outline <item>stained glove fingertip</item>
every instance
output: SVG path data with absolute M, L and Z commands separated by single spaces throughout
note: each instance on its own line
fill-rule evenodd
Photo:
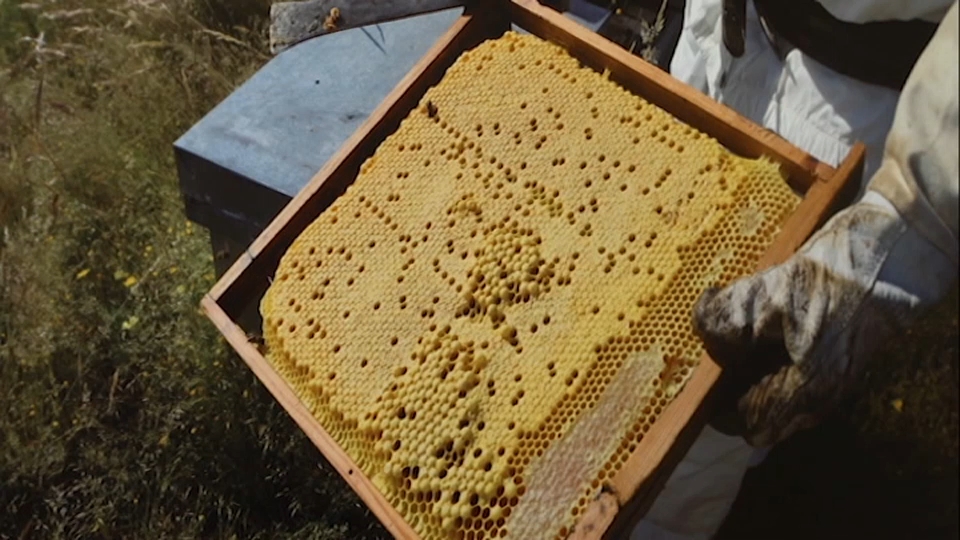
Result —
M 733 359 L 741 346 L 740 330 L 732 327 L 729 309 L 729 304 L 722 295 L 723 289 L 716 287 L 710 287 L 703 292 L 694 306 L 692 321 L 694 333 L 700 338 L 707 353 L 722 367 L 726 369 L 728 361 Z
M 722 309 L 715 301 L 722 289 L 718 287 L 709 287 L 702 292 L 693 307 L 693 327 L 695 332 L 700 336 L 712 333 L 718 313 L 718 309 Z

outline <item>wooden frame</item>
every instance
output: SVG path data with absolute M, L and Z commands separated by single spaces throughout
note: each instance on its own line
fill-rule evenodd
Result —
M 396 538 L 418 538 L 414 531 L 324 429 L 250 341 L 235 320 L 244 308 L 262 297 L 284 252 L 298 235 L 354 180 L 361 165 L 417 104 L 427 89 L 436 84 L 461 52 L 508 30 L 511 22 L 540 37 L 561 45 L 586 65 L 600 71 L 607 70 L 614 81 L 716 139 L 732 151 L 747 157 L 767 156 L 779 162 L 792 187 L 806 196 L 760 262 L 761 268 L 786 260 L 834 210 L 850 201 L 858 185 L 864 158 L 864 145 L 857 144 L 837 169 L 822 163 L 771 132 L 751 122 L 607 40 L 533 0 L 486 1 L 481 9 L 468 9 L 376 109 L 368 119 L 249 247 L 202 300 L 202 309 L 266 387 L 387 528 Z M 597 500 L 587 509 L 570 538 L 620 537 L 647 509 L 704 424 L 713 387 L 721 371 L 711 359 L 704 358 L 689 380 Z

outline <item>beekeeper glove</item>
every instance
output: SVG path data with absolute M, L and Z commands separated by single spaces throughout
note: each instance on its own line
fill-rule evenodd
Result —
M 725 433 L 742 435 L 752 446 L 767 447 L 803 428 L 812 426 L 852 390 L 868 362 L 889 339 L 903 333 L 923 309 L 941 299 L 957 280 L 958 109 L 957 4 L 954 4 L 909 77 L 900 99 L 880 169 L 871 180 L 862 200 L 837 214 L 785 263 L 738 281 L 725 288 L 706 290 L 694 307 L 694 327 L 710 355 L 725 369 L 726 390 L 732 392 L 729 415 L 719 414 L 713 425 Z

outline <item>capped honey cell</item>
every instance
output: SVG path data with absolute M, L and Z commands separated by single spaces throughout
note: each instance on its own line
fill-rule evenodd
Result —
M 723 285 L 750 272 L 799 201 L 770 160 L 738 158 L 715 141 L 588 68 L 553 43 L 511 32 L 464 53 L 363 165 L 354 183 L 296 239 L 283 257 L 261 305 L 268 359 L 317 419 L 418 534 L 425 539 L 563 537 L 628 458 L 692 373 L 704 351 L 691 326 L 691 308 L 706 287 Z

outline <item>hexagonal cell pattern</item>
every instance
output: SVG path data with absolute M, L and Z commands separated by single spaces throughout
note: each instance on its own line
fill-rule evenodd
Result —
M 799 201 L 771 161 L 740 159 L 713 140 L 579 63 L 559 47 L 531 36 L 510 33 L 465 52 L 362 168 L 356 182 L 297 239 L 284 256 L 261 306 L 270 361 L 321 423 L 423 538 L 536 538 L 565 536 L 606 481 L 614 476 L 691 373 L 704 351 L 691 329 L 691 308 L 702 289 L 748 274 Z

